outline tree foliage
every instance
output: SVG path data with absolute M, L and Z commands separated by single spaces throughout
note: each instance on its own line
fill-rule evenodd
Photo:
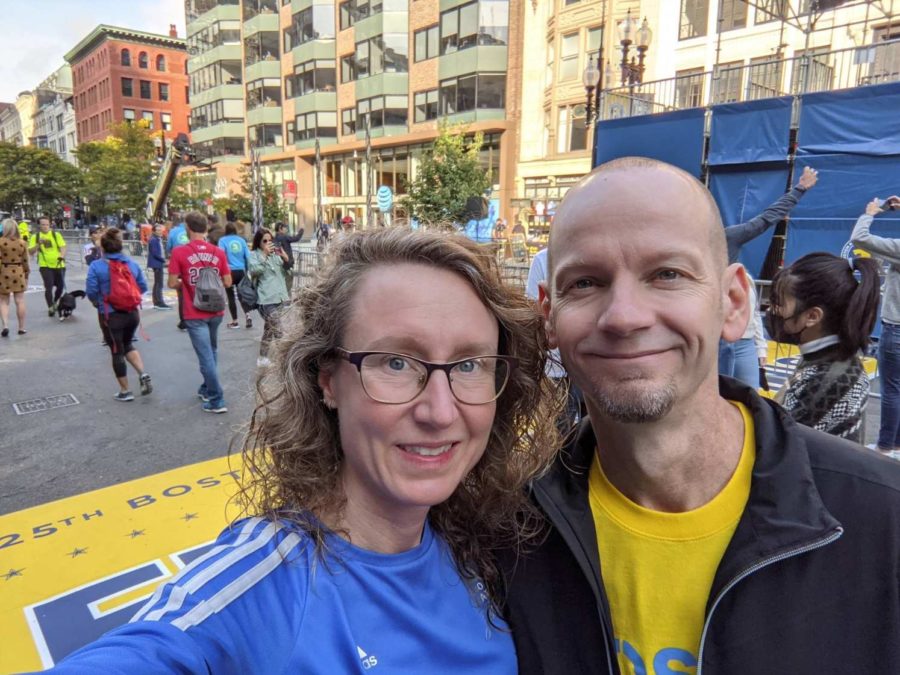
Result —
M 143 211 L 147 194 L 152 191 L 156 177 L 157 169 L 154 163 L 156 152 L 153 139 L 154 135 L 143 121 L 135 123 L 122 122 L 110 126 L 110 136 L 103 141 L 95 141 L 80 144 L 75 151 L 83 174 L 83 194 L 93 215 L 101 216 L 126 212 L 136 213 Z
M 408 195 L 401 204 L 413 218 L 426 223 L 435 224 L 450 222 L 459 224 L 467 220 L 466 200 L 472 197 L 481 197 L 490 184 L 490 179 L 479 163 L 479 151 L 483 143 L 483 134 L 479 132 L 466 138 L 464 127 L 442 122 L 432 151 L 425 154 L 420 164 L 416 178 L 408 186 Z
M 81 178 L 78 169 L 60 158 L 52 151 L 31 146 L 18 146 L 8 143 L 0 143 L 0 210 L 12 212 L 21 207 L 27 214 L 34 216 L 44 213 L 52 215 L 65 203 L 71 204 L 79 192 Z
M 277 190 L 276 186 L 270 182 L 263 175 L 262 184 L 263 222 L 266 227 L 272 228 L 276 222 L 285 222 L 288 218 L 287 209 Z M 230 195 L 228 208 L 233 209 L 236 220 L 252 223 L 252 204 L 251 199 L 252 189 L 250 173 L 243 168 L 240 180 L 240 191 Z
M 204 212 L 211 199 L 214 203 L 212 192 L 200 189 L 200 181 L 195 173 L 188 172 L 178 174 L 168 197 L 168 205 L 170 210 L 176 210 L 182 213 L 194 210 Z

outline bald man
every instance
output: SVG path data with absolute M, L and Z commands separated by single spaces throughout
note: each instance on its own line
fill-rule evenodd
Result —
M 567 194 L 556 215 L 550 238 L 548 278 L 539 297 L 552 347 L 558 347 L 569 376 L 583 391 L 589 417 L 551 471 L 534 484 L 533 497 L 548 521 L 546 537 L 509 570 L 507 617 L 513 630 L 521 673 L 727 674 L 900 673 L 900 466 L 856 445 L 796 424 L 778 405 L 759 397 L 754 390 L 717 374 L 718 341 L 738 339 L 748 322 L 748 281 L 741 265 L 729 263 L 720 215 L 706 187 L 680 169 L 644 158 L 625 158 L 600 166 Z

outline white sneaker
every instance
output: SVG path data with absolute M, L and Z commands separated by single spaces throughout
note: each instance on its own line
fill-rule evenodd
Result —
M 271 363 L 270 359 L 266 357 L 258 357 L 257 362 L 257 367 L 267 367 L 272 364 Z

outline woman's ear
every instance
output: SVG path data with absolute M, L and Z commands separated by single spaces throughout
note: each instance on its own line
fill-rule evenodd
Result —
M 336 406 L 333 385 L 333 376 L 330 367 L 323 367 L 320 371 L 318 377 L 318 383 L 323 393 L 323 397 L 322 400 L 326 407 L 333 410 Z
M 824 311 L 819 306 L 815 306 L 805 311 L 806 316 L 804 320 L 804 328 L 807 328 L 815 326 L 821 323 L 824 318 Z

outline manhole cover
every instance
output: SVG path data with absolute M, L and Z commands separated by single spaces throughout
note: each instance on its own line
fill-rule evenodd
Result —
M 72 394 L 62 394 L 40 398 L 14 403 L 13 407 L 17 415 L 22 415 L 50 410 L 79 404 L 78 399 Z

